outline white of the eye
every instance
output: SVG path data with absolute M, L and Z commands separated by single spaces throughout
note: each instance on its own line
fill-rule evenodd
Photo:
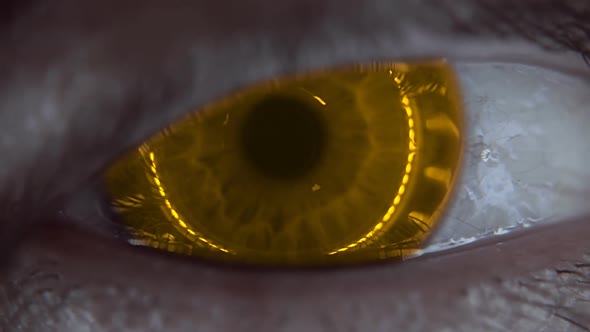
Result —
M 463 63 L 455 65 L 465 101 L 466 130 L 463 172 L 457 180 L 455 194 L 427 248 L 419 253 L 439 251 L 495 235 L 504 234 L 516 229 L 529 226 L 533 223 L 546 223 L 590 212 L 590 206 L 586 203 L 590 186 L 590 81 L 547 69 L 519 64 L 487 63 Z

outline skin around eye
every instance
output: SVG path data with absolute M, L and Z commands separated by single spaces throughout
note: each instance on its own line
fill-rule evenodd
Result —
M 470 251 L 467 261 L 448 255 L 447 260 L 415 261 L 391 269 L 392 273 L 359 271 L 356 279 L 344 285 L 334 280 L 334 275 L 320 277 L 315 281 L 290 275 L 292 288 L 274 277 L 257 274 L 248 279 L 232 270 L 216 273 L 198 268 L 198 264 L 180 264 L 169 257 L 161 259 L 119 246 L 105 251 L 105 241 L 92 241 L 76 234 L 63 237 L 44 231 L 24 245 L 14 267 L 1 274 L 0 330 L 11 331 L 186 331 L 201 330 L 234 331 L 251 325 L 262 331 L 290 330 L 427 331 L 491 331 L 501 329 L 517 331 L 572 331 L 590 326 L 588 302 L 582 294 L 587 294 L 587 239 L 587 218 L 575 226 L 569 223 L 552 228 L 548 236 L 530 241 L 512 241 L 510 250 L 504 245 Z M 199 29 L 185 22 L 201 23 L 206 33 L 220 31 L 205 45 L 217 46 L 227 33 L 233 19 L 182 6 L 178 11 L 187 15 L 166 20 L 162 1 L 133 35 L 115 27 L 142 21 L 136 4 L 127 13 L 117 7 L 126 1 L 88 1 L 84 3 L 57 1 L 45 9 L 57 13 L 55 21 L 64 25 L 55 28 L 34 16 L 26 24 L 40 43 L 35 48 L 19 48 L 28 37 L 22 35 L 5 49 L 18 51 L 18 65 L 10 64 L 4 69 L 27 73 L 22 81 L 10 80 L 17 76 L 5 75 L 9 103 L 2 105 L 16 121 L 2 121 L 4 138 L 13 136 L 19 144 L 16 155 L 11 148 L 3 152 L 3 171 L 14 182 L 2 183 L 5 194 L 19 192 L 23 182 L 31 192 L 68 183 L 78 183 L 125 148 L 186 110 L 186 104 L 200 105 L 235 85 L 296 68 L 308 68 L 346 62 L 397 57 L 448 56 L 454 59 L 485 56 L 494 60 L 515 60 L 567 68 L 572 72 L 581 72 L 577 55 L 564 62 L 536 47 L 517 47 L 504 40 L 500 43 L 487 33 L 468 40 L 447 17 L 446 12 L 429 7 L 435 2 L 392 1 L 351 2 L 349 7 L 336 0 L 327 12 L 337 19 L 322 21 L 322 27 L 330 27 L 328 39 L 307 23 L 294 25 L 304 29 L 308 44 L 291 49 L 294 38 L 278 26 L 270 28 L 284 44 L 249 40 L 234 45 L 247 46 L 260 52 L 254 52 L 221 44 L 218 49 L 198 49 L 198 53 L 213 54 L 208 61 L 199 56 L 199 90 L 184 82 L 179 87 L 189 86 L 191 93 L 185 104 L 163 108 L 158 104 L 133 118 L 133 126 L 116 131 L 112 119 L 129 119 L 119 114 L 140 113 L 136 108 L 123 107 L 106 115 L 103 102 L 94 110 L 87 106 L 93 90 L 67 76 L 47 84 L 46 68 L 61 66 L 99 82 L 102 74 L 109 78 L 94 88 L 99 92 L 112 91 L 113 83 L 130 76 L 149 74 L 177 61 L 158 57 L 158 53 L 173 54 L 178 48 L 157 41 L 161 31 L 172 31 L 159 39 L 194 50 Z M 71 18 L 92 28 L 101 22 L 112 31 L 114 44 L 95 44 L 92 54 L 56 43 L 54 48 L 78 54 L 96 61 L 75 61 L 61 53 L 53 59 L 46 57 L 49 41 L 68 41 L 68 27 L 76 27 Z M 520 6 L 520 13 L 534 13 L 536 8 L 549 8 L 552 14 L 560 11 L 528 1 L 446 1 L 453 17 L 458 17 L 460 26 L 476 29 L 482 24 L 501 27 L 501 37 L 514 36 L 496 20 L 471 9 L 479 3 Z M 52 127 L 46 116 L 48 96 L 62 97 L 65 90 L 82 98 L 56 100 L 59 130 Z M 559 19 L 521 19 L 517 12 L 513 22 L 542 22 L 543 33 L 561 25 Z M 93 30 L 67 45 L 108 40 Z M 268 44 L 290 53 L 282 61 L 269 55 Z M 30 118 L 39 120 L 46 132 L 25 130 Z M 276 7 L 264 5 L 254 9 L 260 18 L 267 16 L 263 9 Z M 21 104 L 11 102 L 24 91 L 30 92 Z M 178 39 L 180 27 L 193 33 L 185 39 Z M 67 159 L 48 159 L 57 151 L 63 151 Z M 410 268 L 422 264 L 431 267 L 438 262 L 438 268 L 423 270 Z M 88 13 L 105 16 L 102 20 L 74 10 L 81 7 Z M 354 14 L 345 19 L 338 8 L 349 9 Z M 39 69 L 39 74 L 22 71 L 27 65 Z M 113 13 L 104 13 L 99 6 L 117 8 Z M 569 274 L 558 264 L 573 263 Z M 17 217 L 4 215 L 5 220 L 23 223 Z M 64 168 L 65 161 L 74 162 L 75 168 Z M 268 22 L 240 14 L 253 22 Z M 136 42 L 147 41 L 152 48 L 143 47 Z M 212 18 L 211 24 L 202 24 L 206 17 Z M 48 242 L 63 250 L 54 251 Z M 516 11 L 500 10 L 510 16 Z M 512 29 L 526 34 L 532 30 Z M 556 29 L 555 36 L 567 35 Z M 36 65 L 41 56 L 45 65 Z M 128 89 L 120 94 L 133 96 Z M 26 54 L 35 60 L 27 63 Z M 232 283 L 224 282 L 231 274 Z M 21 286 L 15 292 L 10 286 Z M 90 159 L 85 151 L 93 151 Z M 198 5 L 210 2 L 191 2 Z
M 238 263 L 298 266 L 360 263 L 389 258 L 403 258 L 418 249 L 435 226 L 450 194 L 461 160 L 462 111 L 452 68 L 444 61 L 408 63 L 380 63 L 323 71 L 275 80 L 244 89 L 205 107 L 159 133 L 119 160 L 105 173 L 104 184 L 118 221 L 129 228 L 132 243 L 147 245 L 172 252 Z

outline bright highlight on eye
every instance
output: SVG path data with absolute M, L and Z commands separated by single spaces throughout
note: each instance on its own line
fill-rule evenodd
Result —
M 106 191 L 118 220 L 128 228 L 132 243 L 155 247 L 163 250 L 220 261 L 275 266 L 309 266 L 363 263 L 389 258 L 402 258 L 420 248 L 439 219 L 452 189 L 461 159 L 462 112 L 453 70 L 445 61 L 407 63 L 381 63 L 324 71 L 275 80 L 246 88 L 202 108 L 156 135 L 115 163 L 104 175 Z

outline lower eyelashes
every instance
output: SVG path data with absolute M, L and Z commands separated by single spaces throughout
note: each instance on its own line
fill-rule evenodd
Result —
M 105 187 L 118 218 L 130 231 L 133 242 L 173 252 L 225 261 L 263 265 L 314 265 L 360 263 L 389 258 L 402 258 L 418 249 L 437 222 L 458 171 L 461 152 L 462 113 L 452 70 L 446 62 L 376 64 L 322 72 L 274 81 L 247 89 L 207 106 L 163 131 L 114 164 L 105 174 Z

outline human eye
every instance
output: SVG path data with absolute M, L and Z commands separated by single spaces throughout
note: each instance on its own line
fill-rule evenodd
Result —
M 107 198 L 114 207 L 113 218 L 130 227 L 129 242 L 156 247 L 167 251 L 243 263 L 297 265 L 403 258 L 468 243 L 491 235 L 587 213 L 581 198 L 587 185 L 586 174 L 576 156 L 585 154 L 576 142 L 585 138 L 577 123 L 584 123 L 586 114 L 579 109 L 581 83 L 540 68 L 495 63 L 454 65 L 463 84 L 462 96 L 457 95 L 449 64 L 442 62 L 396 62 L 330 70 L 258 84 L 209 105 L 169 127 L 130 152 L 105 174 Z M 461 149 L 465 156 L 461 180 L 454 185 Z M 446 208 L 444 203 L 456 186 L 457 197 Z M 466 99 L 465 115 L 455 100 Z M 568 132 L 548 139 L 548 131 Z M 462 117 L 469 120 L 466 134 L 463 129 Z M 434 231 L 427 249 L 424 239 Z M 553 111 L 560 106 L 568 110 L 559 114 Z M 575 104 L 560 104 L 569 99 L 576 100 Z M 574 182 L 569 174 L 579 174 Z M 565 144 L 573 149 L 558 149 Z M 523 102 L 523 94 L 531 96 Z
M 127 226 L 131 243 L 148 245 L 170 251 L 241 263 L 296 266 L 315 265 L 407 257 L 427 236 L 446 200 L 460 163 L 463 127 L 456 84 L 450 65 L 443 61 L 424 61 L 413 63 L 375 63 L 321 71 L 263 82 L 212 103 L 165 129 L 125 155 L 105 172 L 103 184 L 105 195 L 114 219 Z
M 256 327 L 262 330 L 290 329 L 335 330 L 345 327 L 376 331 L 405 328 L 409 330 L 501 328 L 509 326 L 530 330 L 546 327 L 555 331 L 587 326 L 583 298 L 578 301 L 573 293 L 581 291 L 586 277 L 584 235 L 588 230 L 587 222 L 573 220 L 534 229 L 518 238 L 504 239 L 502 245 L 493 244 L 427 257 L 389 266 L 327 272 L 270 272 L 203 266 L 187 260 L 142 252 L 55 224 L 39 225 L 17 252 L 2 281 L 2 323 L 10 330 L 154 330 L 231 329 Z M 59 199 L 89 179 L 126 148 L 134 146 L 188 109 L 224 95 L 229 89 L 284 73 L 376 59 L 424 56 L 447 57 L 461 70 L 471 70 L 471 78 L 476 78 L 477 65 L 460 65 L 467 58 L 524 61 L 580 74 L 586 70 L 577 53 L 556 55 L 523 43 L 521 48 L 482 45 L 495 39 L 483 34 L 472 40 L 453 30 L 441 34 L 452 44 L 438 45 L 428 31 L 443 23 L 434 19 L 442 13 L 428 14 L 432 21 L 411 27 L 416 31 L 411 40 L 396 34 L 375 36 L 375 44 L 367 45 L 365 40 L 335 38 L 329 47 L 312 38 L 302 41 L 300 46 L 311 53 L 276 52 L 255 52 L 276 42 L 242 45 L 239 67 L 230 59 L 236 55 L 219 51 L 207 60 L 200 59 L 197 67 L 169 77 L 185 54 L 180 52 L 166 63 L 153 52 L 134 67 L 127 63 L 109 64 L 106 58 L 68 58 L 70 64 L 100 70 L 88 75 L 73 75 L 76 84 L 66 85 L 57 71 L 32 85 L 44 93 L 46 106 L 29 121 L 29 141 L 23 141 L 20 155 L 43 148 L 51 153 L 34 155 L 38 167 L 5 153 L 5 166 L 11 173 L 3 176 L 3 191 L 25 203 L 37 202 L 36 197 Z M 511 156 L 495 146 L 487 146 L 478 153 L 482 167 L 492 169 L 498 157 Z M 61 82 L 62 121 L 49 122 L 55 82 Z M 28 167 L 36 171 L 28 185 L 36 190 L 19 190 L 14 184 Z M 422 9 L 433 9 L 426 3 L 408 4 L 400 2 L 391 5 L 418 16 Z M 492 118 L 501 113 L 479 96 L 466 102 L 486 108 Z M 456 7 L 447 4 L 453 14 L 460 16 L 462 8 L 477 14 L 476 6 L 463 3 Z M 21 81 L 13 80 L 13 89 L 4 89 L 3 97 L 30 83 L 25 74 Z M 472 89 L 492 84 L 490 72 L 473 83 Z M 49 132 L 61 133 L 60 126 L 69 127 L 68 135 L 54 135 L 53 141 L 40 139 Z M 363 5 L 362 10 L 340 13 L 369 15 L 373 3 Z M 7 114 L 1 123 L 19 123 L 19 116 Z M 18 214 L 13 214 L 3 226 L 2 235 L 13 234 L 6 231 Z M 10 136 L 17 125 L 4 131 L 4 146 L 10 143 Z M 326 7 L 319 7 L 321 16 L 337 10 L 326 2 Z M 145 14 L 145 23 L 165 13 L 155 11 Z M 4 106 L 20 106 L 14 99 L 3 98 Z M 216 60 L 226 61 L 226 67 L 206 66 Z M 167 27 L 188 27 L 179 18 Z M 105 48 L 90 48 L 104 56 L 100 49 L 116 50 L 117 43 Z M 583 165 L 583 158 L 561 170 L 570 173 L 569 167 Z M 587 78 L 580 78 L 573 86 L 586 87 Z M 499 65 L 509 72 L 529 69 Z M 572 295 L 574 302 L 559 302 L 560 297 Z M 385 46 L 392 40 L 398 41 L 398 50 Z M 146 83 L 169 80 L 153 89 Z M 34 131 L 38 124 L 48 125 L 45 132 Z M 558 75 L 559 87 L 571 80 Z M 379 23 L 360 20 L 368 27 L 377 27 Z M 130 49 L 148 46 L 137 40 Z M 101 123 L 100 130 L 91 130 L 90 123 Z M 195 93 L 191 86 L 198 83 L 203 88 Z M 559 104 L 569 105 L 580 101 L 569 99 Z M 120 89 L 125 89 L 125 98 L 117 99 Z M 482 55 L 481 48 L 497 51 Z M 106 117 L 99 109 L 113 110 Z M 48 211 L 57 204 L 48 204 L 43 210 Z M 497 229 L 495 224 L 484 226 L 490 230 Z M 207 48 L 200 44 L 202 54 L 207 54 Z M 572 149 L 558 150 L 553 153 L 566 153 Z M 168 112 L 157 112 L 165 104 Z M 95 101 L 81 107 L 83 100 Z M 567 112 L 565 105 L 555 112 Z M 519 59 L 523 54 L 530 55 L 530 59 Z M 527 154 L 532 160 L 539 154 Z

